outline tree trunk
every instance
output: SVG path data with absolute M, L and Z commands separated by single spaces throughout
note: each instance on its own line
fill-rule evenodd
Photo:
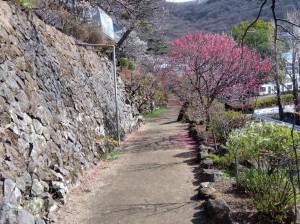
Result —
M 207 132 L 210 128 L 210 123 L 211 119 L 210 114 L 208 109 L 205 113 L 206 113 L 206 130 Z
M 155 104 L 153 99 L 151 99 L 150 107 L 150 111 L 153 112 L 155 107 Z
M 295 112 L 299 111 L 298 104 L 298 83 L 296 73 L 296 53 L 294 49 L 293 48 L 292 57 L 292 76 L 293 92 L 293 96 L 294 102 Z M 295 118 L 295 124 L 298 125 L 299 125 L 299 118 L 297 115 Z
M 277 48 L 277 28 L 275 28 L 274 33 L 274 45 L 275 63 L 275 74 L 276 92 L 277 102 L 279 114 L 279 118 L 281 122 L 282 121 L 284 120 L 284 113 L 281 100 L 280 82 L 279 81 L 278 61 Z
M 276 88 L 276 92 L 277 102 L 279 113 L 279 117 L 280 121 L 283 121 L 284 119 L 284 113 L 281 100 L 281 96 L 280 85 L 278 75 L 278 71 L 276 71 L 276 75 L 274 75 L 278 77 L 276 79 L 275 77 Z
M 119 49 L 123 44 L 130 34 L 134 29 L 134 28 L 132 25 L 123 35 L 119 41 L 118 42 L 116 46 L 117 49 Z
M 299 104 L 299 93 L 298 78 L 300 81 L 300 55 L 298 55 L 298 69 L 295 68 L 296 72 L 295 73 L 295 81 L 297 84 L 297 90 L 295 96 L 296 97 L 298 98 L 295 98 L 297 102 L 296 101 L 297 105 L 297 107 L 295 103 L 295 106 L 296 112 L 299 112 L 300 111 Z M 296 75 L 297 73 L 298 75 L 298 76 Z
M 134 30 L 134 28 L 132 25 L 123 35 L 116 45 L 115 49 L 116 51 L 116 55 L 119 55 L 119 51 L 121 47 L 124 43 L 125 41 L 133 30 Z M 113 53 L 110 54 L 111 58 L 113 58 Z

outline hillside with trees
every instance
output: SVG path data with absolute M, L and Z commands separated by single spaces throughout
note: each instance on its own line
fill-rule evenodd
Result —
M 164 27 L 164 34 L 168 36 L 172 39 L 183 35 L 190 32 L 200 31 L 211 32 L 220 32 L 228 30 L 233 26 L 243 21 L 247 21 L 255 19 L 258 13 L 262 1 L 256 0 L 210 0 L 205 3 L 198 3 L 198 1 L 185 3 L 172 4 L 170 23 Z M 276 11 L 282 18 L 286 12 L 298 6 L 300 2 L 297 0 L 284 0 L 276 3 Z M 261 19 L 268 21 L 272 21 L 272 13 L 268 4 L 261 13 Z

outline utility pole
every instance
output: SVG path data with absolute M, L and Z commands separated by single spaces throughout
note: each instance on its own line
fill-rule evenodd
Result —
M 119 119 L 119 114 L 117 98 L 117 80 L 116 63 L 116 52 L 115 45 L 99 44 L 80 43 L 76 43 L 77 45 L 82 46 L 86 46 L 103 47 L 111 47 L 113 52 L 113 68 L 114 86 L 114 91 L 115 105 L 116 123 L 116 130 L 117 134 L 118 146 L 120 146 L 120 136 Z

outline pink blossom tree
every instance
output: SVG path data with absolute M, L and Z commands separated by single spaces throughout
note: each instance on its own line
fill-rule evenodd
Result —
M 167 71 L 162 71 L 159 77 L 165 85 L 182 98 L 187 101 L 197 100 L 201 104 L 205 112 L 207 123 L 210 119 L 209 112 L 212 104 L 215 100 L 226 97 L 226 99 L 241 99 L 247 95 L 252 88 L 257 88 L 259 84 L 267 78 L 271 70 L 272 66 L 269 58 L 263 59 L 254 51 L 238 45 L 231 37 L 224 35 L 204 33 L 199 32 L 194 34 L 189 34 L 179 38 L 172 42 L 170 46 L 169 67 Z

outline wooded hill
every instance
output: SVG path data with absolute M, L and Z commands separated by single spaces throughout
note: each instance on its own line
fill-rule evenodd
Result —
M 209 0 L 205 3 L 198 3 L 198 1 L 186 3 L 173 3 L 171 11 L 171 19 L 169 24 L 164 27 L 164 34 L 172 39 L 190 32 L 200 31 L 211 32 L 221 32 L 229 29 L 242 21 L 255 19 L 258 13 L 262 0 Z M 286 11 L 296 8 L 300 8 L 300 4 L 299 0 L 282 0 L 276 4 L 276 12 L 280 17 L 284 17 Z M 272 21 L 272 13 L 269 5 L 265 5 L 261 18 L 267 21 Z

